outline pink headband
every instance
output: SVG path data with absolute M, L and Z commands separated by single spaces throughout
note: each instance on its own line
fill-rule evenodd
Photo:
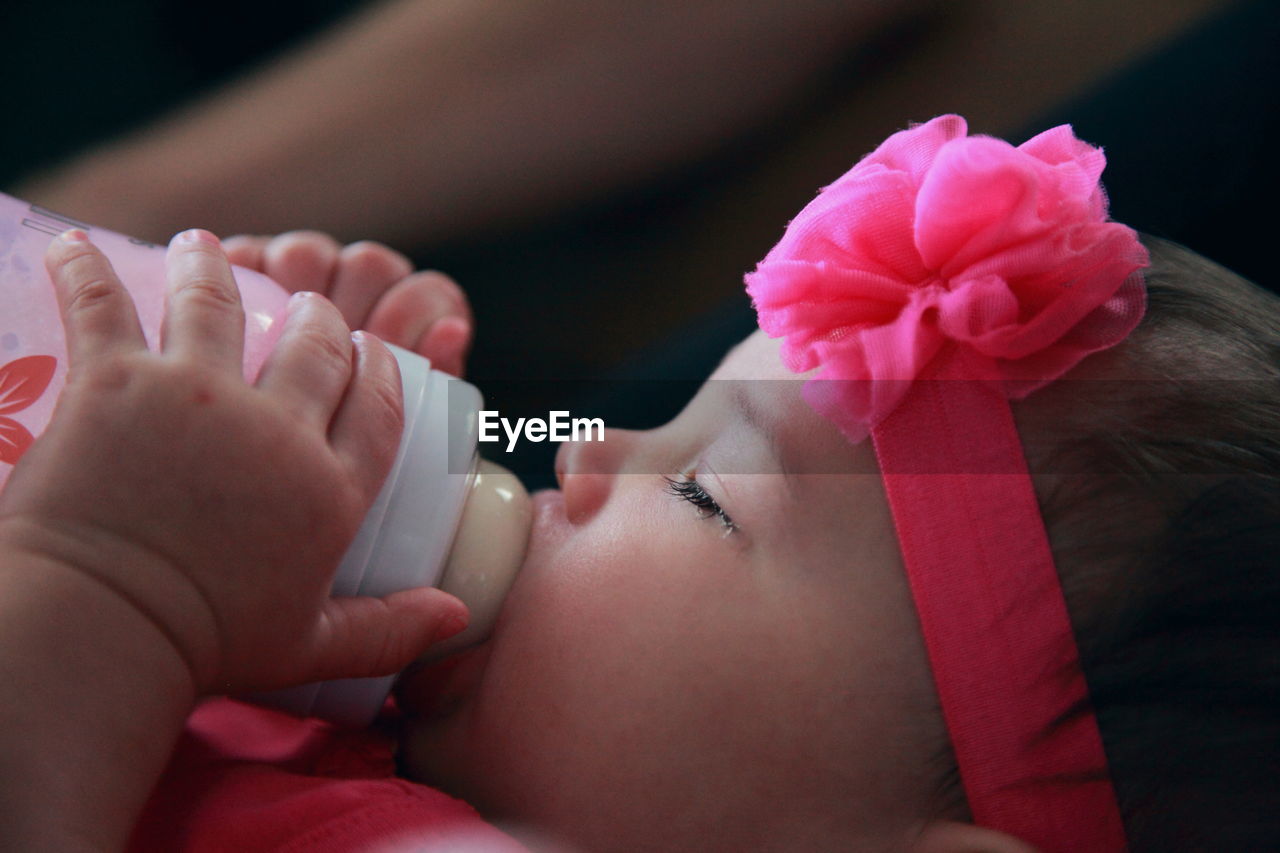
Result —
M 782 357 L 793 372 L 819 371 L 805 383 L 804 398 L 854 442 L 872 436 L 945 718 L 973 820 L 1052 851 L 1123 851 L 1125 836 L 1056 570 L 1008 400 L 1020 399 L 1058 378 L 1088 354 L 1120 343 L 1137 324 L 1146 305 L 1141 270 L 1148 258 L 1132 229 L 1106 220 L 1106 200 L 1098 180 L 1106 158 L 1060 125 L 1016 147 L 990 137 L 969 137 L 962 117 L 943 116 L 891 136 L 802 210 L 746 283 L 765 333 L 784 339 Z

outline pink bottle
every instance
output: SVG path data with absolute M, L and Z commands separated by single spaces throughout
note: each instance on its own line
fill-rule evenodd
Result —
M 56 302 L 42 260 L 51 238 L 72 227 L 84 228 L 111 260 L 116 271 L 133 296 L 149 346 L 155 349 L 163 313 L 165 283 L 164 248 L 84 224 L 0 194 L 0 280 L 3 284 L 3 309 L 0 313 L 0 488 L 32 437 L 47 423 L 57 396 L 65 381 L 65 340 Z M 246 308 L 245 376 L 255 376 L 281 330 L 275 320 L 282 315 L 288 294 L 266 276 L 237 267 L 235 274 Z
M 435 585 L 460 597 L 471 609 L 471 626 L 447 644 L 448 651 L 486 638 L 522 560 L 533 514 L 527 494 L 515 476 L 475 454 L 481 398 L 474 386 L 430 368 L 428 360 L 393 346 L 401 372 L 405 405 L 405 429 L 393 468 L 335 576 L 333 593 L 381 596 L 413 586 Z M 107 256 L 134 299 L 148 345 L 155 349 L 162 320 L 166 277 L 164 248 L 82 223 L 0 193 L 0 425 L 0 490 L 24 451 L 47 424 L 66 377 L 65 339 L 53 289 L 42 260 L 50 239 L 71 227 L 82 228 Z M 393 677 L 306 684 L 261 699 L 298 714 L 311 714 L 358 726 L 369 722 L 383 705 Z M 248 269 L 234 268 L 246 315 L 244 372 L 254 378 L 279 336 L 288 293 L 266 276 Z

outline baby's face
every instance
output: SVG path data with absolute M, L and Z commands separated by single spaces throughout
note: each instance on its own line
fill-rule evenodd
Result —
M 858 849 L 896 848 L 926 807 L 926 764 L 945 741 L 879 475 L 813 473 L 876 469 L 870 444 L 852 445 L 800 399 L 801 381 L 709 381 L 679 417 L 662 428 L 642 433 L 608 429 L 604 443 L 565 445 L 556 464 L 563 489 L 539 493 L 530 551 L 489 643 L 403 681 L 400 698 L 407 711 L 403 763 L 412 775 L 465 798 L 504 826 L 537 830 L 585 849 L 661 849 L 709 844 L 727 849 L 816 846 L 827 836 L 868 841 Z M 776 344 L 757 333 L 731 352 L 712 380 L 795 380 L 780 364 Z M 664 477 L 698 483 L 675 489 Z M 709 497 L 733 523 L 716 514 Z

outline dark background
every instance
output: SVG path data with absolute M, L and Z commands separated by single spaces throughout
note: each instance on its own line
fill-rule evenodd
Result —
M 833 179 L 865 151 L 848 146 L 840 169 L 819 162 L 826 178 L 763 186 L 768 204 L 735 220 L 733 204 L 708 204 L 705 200 L 740 197 L 755 175 L 796 154 L 788 140 L 822 132 L 896 58 L 930 40 L 929 28 L 949 25 L 945 14 L 919 30 L 894 31 L 835 69 L 786 114 L 725 146 L 717 155 L 544 222 L 420 250 L 416 261 L 452 273 L 472 297 L 480 329 L 469 377 L 485 390 L 491 406 L 513 416 L 544 415 L 549 408 L 569 408 L 576 415 L 603 416 L 610 425 L 648 426 L 665 421 L 689 396 L 689 380 L 705 377 L 728 347 L 754 328 L 754 317 L 740 291 L 740 279 L 822 181 Z M 1225 2 L 1176 38 L 1120 66 L 1051 107 L 1029 113 L 1007 128 L 974 127 L 1019 142 L 1053 124 L 1072 123 L 1081 138 L 1104 146 L 1110 163 L 1104 177 L 1115 218 L 1143 231 L 1181 242 L 1269 288 L 1277 288 L 1272 255 L 1278 205 L 1280 15 L 1273 0 Z M 145 121 L 234 77 L 340 18 L 359 4 L 352 0 L 285 0 L 269 3 L 223 0 L 215 9 L 163 0 L 10 2 L 5 3 L 0 71 L 7 83 L 0 140 L 0 188 Z M 550 446 L 526 446 L 532 456 L 517 463 L 524 470 L 549 471 Z M 930 115 L 902 115 L 890 119 L 889 129 Z M 627 393 L 610 395 L 610 379 L 647 380 L 620 383 Z

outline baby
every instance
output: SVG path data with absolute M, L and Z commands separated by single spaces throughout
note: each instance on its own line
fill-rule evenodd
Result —
M 569 850 L 768 850 L 951 851 L 1268 849 L 1280 835 L 1274 792 L 1280 730 L 1276 643 L 1280 324 L 1278 300 L 1178 246 L 1147 239 L 1151 262 L 1128 230 L 1102 217 L 1100 154 L 1058 128 L 1019 148 L 966 136 L 962 121 L 947 117 L 896 135 L 806 209 L 748 283 L 765 329 L 739 344 L 675 421 L 646 433 L 610 429 L 605 442 L 564 445 L 555 466 L 561 489 L 539 493 L 529 553 L 490 641 L 434 666 L 411 666 L 398 683 L 404 775 L 454 794 L 530 845 Z M 295 301 L 278 349 L 254 389 L 239 380 L 233 286 L 217 244 L 200 231 L 170 248 L 175 286 L 163 355 L 144 353 L 123 296 L 100 255 L 77 233 L 55 240 L 48 262 L 64 308 L 73 374 L 54 419 L 0 494 L 1 661 L 6 675 L 4 772 L 33 781 L 3 803 L 4 836 L 29 849 L 110 849 L 122 845 L 196 697 L 398 669 L 461 624 L 459 603 L 433 590 L 378 601 L 326 601 L 326 579 L 376 491 L 398 423 L 390 356 L 371 336 L 349 337 L 338 311 L 321 298 Z M 359 303 L 405 323 L 410 346 L 432 325 L 393 289 Z M 240 241 L 231 255 L 272 275 L 272 242 Z M 292 237 L 297 253 L 330 279 L 320 244 Z M 443 349 L 465 346 L 466 324 L 445 323 Z M 1037 232 L 1026 222 L 1070 222 Z

